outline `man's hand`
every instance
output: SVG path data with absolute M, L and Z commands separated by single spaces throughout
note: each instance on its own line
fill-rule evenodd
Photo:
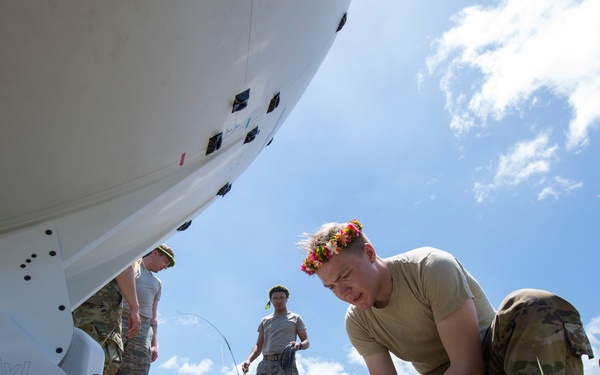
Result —
M 246 373 L 249 371 L 250 362 L 247 360 L 242 363 L 242 370 L 245 374 Z
M 152 346 L 151 351 L 151 362 L 154 362 L 158 357 L 158 350 L 157 346 Z
M 131 338 L 137 335 L 137 334 L 140 330 L 141 323 L 141 319 L 138 311 L 133 309 L 129 311 L 128 322 L 128 338 Z

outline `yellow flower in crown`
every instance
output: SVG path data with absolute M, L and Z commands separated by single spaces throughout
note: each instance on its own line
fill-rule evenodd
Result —
M 355 238 L 359 236 L 363 227 L 361 223 L 355 219 L 353 219 L 348 223 L 346 227 L 342 229 L 331 237 L 327 244 L 318 246 L 317 248 L 309 252 L 309 253 L 301 265 L 301 270 L 309 275 L 313 275 L 317 270 L 335 254 L 339 254 L 342 249 L 347 247 L 353 240 Z

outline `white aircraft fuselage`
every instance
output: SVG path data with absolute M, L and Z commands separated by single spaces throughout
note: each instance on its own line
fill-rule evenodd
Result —
M 11 0 L 0 2 L 0 170 L 5 181 L 0 185 L 0 352 L 1 367 L 16 374 L 90 374 L 102 372 L 101 351 L 73 326 L 71 311 L 135 260 L 166 239 L 232 188 L 236 179 L 266 147 L 307 88 L 344 22 L 350 0 L 233 0 L 101 1 L 79 0 L 55 1 Z

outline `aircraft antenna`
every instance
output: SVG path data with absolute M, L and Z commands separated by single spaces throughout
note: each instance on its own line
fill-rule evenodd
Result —
M 237 366 L 237 362 L 234 357 L 234 355 L 231 348 L 229 343 L 225 336 L 221 333 L 217 327 L 209 321 L 203 317 L 199 315 L 191 313 L 183 313 L 178 311 L 179 314 L 185 315 L 189 315 L 194 316 L 203 320 L 209 324 L 218 332 L 225 342 L 227 346 L 233 360 L 235 369 L 236 369 L 236 373 L 239 375 L 239 372 Z

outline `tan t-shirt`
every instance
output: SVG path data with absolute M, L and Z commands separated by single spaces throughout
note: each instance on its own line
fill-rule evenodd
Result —
M 349 338 L 358 351 L 363 356 L 390 351 L 400 359 L 411 362 L 419 373 L 426 374 L 448 363 L 449 359 L 442 344 L 435 324 L 450 315 L 468 299 L 473 298 L 476 306 L 482 338 L 494 318 L 495 312 L 477 281 L 473 278 L 453 256 L 447 252 L 429 247 L 423 247 L 386 259 L 393 278 L 393 289 L 389 304 L 384 308 L 378 309 L 373 307 L 364 311 L 349 305 L 346 316 L 346 327 Z
M 264 317 L 259 324 L 257 331 L 263 333 L 264 337 L 264 341 L 262 351 L 263 355 L 281 354 L 287 345 L 291 342 L 296 340 L 297 333 L 307 329 L 300 315 L 287 310 L 287 313 L 274 313 Z

